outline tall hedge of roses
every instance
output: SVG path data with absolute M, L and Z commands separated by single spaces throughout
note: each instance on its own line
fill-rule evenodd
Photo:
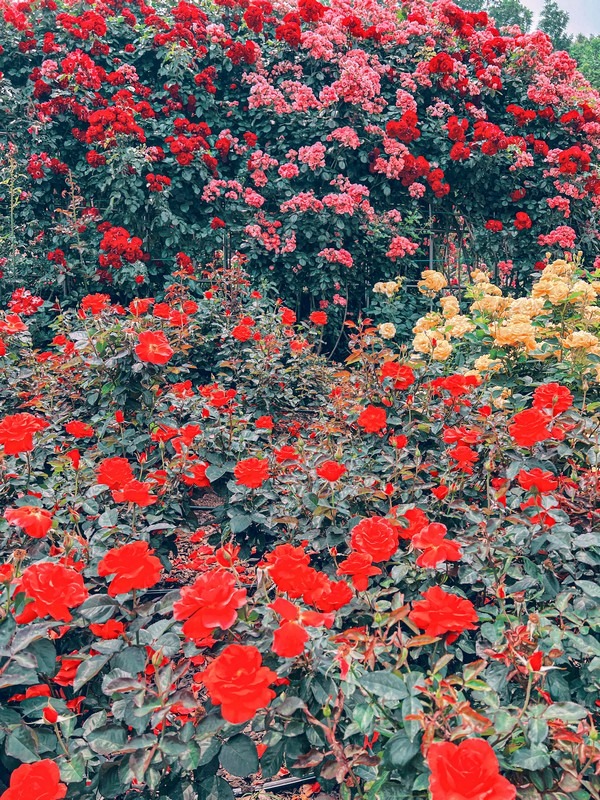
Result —
M 74 2 L 2 0 L 3 34 L 0 52 L 2 268 L 10 285 L 27 285 L 51 299 L 143 286 L 152 294 L 175 264 L 208 259 L 228 236 L 234 248 L 245 247 L 252 272 L 273 281 L 292 308 L 326 302 L 341 318 L 345 304 L 362 306 L 371 283 L 414 271 L 428 255 L 429 214 L 434 212 L 437 240 L 454 248 L 466 237 L 473 257 L 503 268 L 526 283 L 541 250 L 559 254 L 577 241 L 591 263 L 598 253 L 597 227 L 600 181 L 596 167 L 600 133 L 600 102 L 566 53 L 553 51 L 546 34 L 496 29 L 485 13 L 466 13 L 447 0 L 396 2 L 221 0 L 215 3 Z
M 440 307 L 417 324 L 413 353 L 378 334 L 372 323 L 350 324 L 351 352 L 343 371 L 318 356 L 326 311 L 299 320 L 291 308 L 262 296 L 239 270 L 214 272 L 204 296 L 193 300 L 194 279 L 180 270 L 161 302 L 146 296 L 123 306 L 96 292 L 56 320 L 48 349 L 34 350 L 28 329 L 40 311 L 39 298 L 21 290 L 0 315 L 0 471 L 2 507 L 0 526 L 0 796 L 3 800 L 232 799 L 231 776 L 309 775 L 343 798 L 510 800 L 586 800 L 597 796 L 600 755 L 597 730 L 600 678 L 598 595 L 599 534 L 598 275 L 574 259 L 548 263 L 526 299 L 505 298 L 485 275 L 476 274 L 470 305 L 447 292 L 442 275 L 423 274 L 421 290 L 440 294 Z M 199 528 L 193 509 L 210 489 L 223 499 L 210 522 Z M 423 332 L 456 348 L 419 347 Z M 515 325 L 534 328 L 519 339 Z

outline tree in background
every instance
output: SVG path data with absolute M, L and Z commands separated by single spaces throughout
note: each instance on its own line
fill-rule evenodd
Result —
M 569 51 L 572 56 L 577 62 L 580 70 L 595 88 L 600 88 L 600 36 L 596 36 L 586 37 L 580 34 L 571 44 Z
M 518 25 L 524 33 L 529 31 L 531 27 L 533 19 L 533 12 L 525 6 L 521 0 L 459 0 L 459 5 L 464 9 L 472 12 L 485 11 L 495 20 L 498 27 Z
M 544 6 L 541 13 L 539 23 L 539 29 L 547 33 L 552 40 L 555 49 L 560 50 L 568 50 L 572 42 L 572 38 L 567 33 L 567 27 L 569 20 L 569 14 L 559 6 L 556 0 L 545 0 Z

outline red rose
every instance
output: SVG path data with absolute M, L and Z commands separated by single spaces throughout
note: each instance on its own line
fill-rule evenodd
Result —
M 49 724 L 55 724 L 58 719 L 58 713 L 53 707 L 49 705 L 49 706 L 45 707 L 43 711 L 43 717 L 45 722 Z
M 92 315 L 95 316 L 99 314 L 109 306 L 110 302 L 110 295 L 98 293 L 97 294 L 87 295 L 81 300 L 81 309 L 84 315 L 87 310 L 91 311 Z
M 292 325 L 297 322 L 297 317 L 295 313 L 291 309 L 281 306 L 281 322 L 285 325 Z
M 268 554 L 265 559 L 271 577 L 278 589 L 293 598 L 299 598 L 303 592 L 303 582 L 308 574 L 314 572 L 309 566 L 310 558 L 301 547 L 294 547 L 290 544 L 276 546 L 273 552 Z
M 312 323 L 319 326 L 327 324 L 327 314 L 323 311 L 315 311 L 310 314 L 309 318 Z
M 263 29 L 264 19 L 262 9 L 254 5 L 250 5 L 242 16 L 249 29 L 256 33 L 260 33 Z
M 257 429 L 272 430 L 274 426 L 273 418 L 269 415 L 264 415 L 255 420 L 255 426 Z
M 70 422 L 65 425 L 66 432 L 76 438 L 89 438 L 94 436 L 95 432 L 92 426 L 83 422 L 75 420 Z
M 11 773 L 9 787 L 2 795 L 0 800 L 60 800 L 66 796 L 67 786 L 60 782 L 60 773 L 59 768 L 55 762 L 49 759 L 44 759 L 30 764 L 21 764 Z
M 430 788 L 432 800 L 448 800 L 452 798 L 456 800 L 514 800 L 516 796 L 516 789 L 507 779 L 500 775 L 497 757 L 488 742 L 482 739 L 467 739 L 457 745 L 450 742 L 437 742 L 430 745 L 427 754 L 427 763 L 431 771 Z
M 147 313 L 149 309 L 154 302 L 154 298 L 140 298 L 139 297 L 131 301 L 128 307 L 129 312 L 136 317 L 139 317 Z
M 252 332 L 251 328 L 244 324 L 240 324 L 233 328 L 231 335 L 237 340 L 241 342 L 245 342 L 252 338 Z
M 551 383 L 543 384 L 535 389 L 533 399 L 533 408 L 544 410 L 550 410 L 553 416 L 557 416 L 572 407 L 573 403 L 573 396 L 568 388 L 552 381 Z
M 345 466 L 338 462 L 329 460 L 324 462 L 317 468 L 316 472 L 319 477 L 330 482 L 335 482 L 341 478 L 347 471 Z
M 37 562 L 28 567 L 23 574 L 16 591 L 25 593 L 26 597 L 33 601 L 27 604 L 17 620 L 21 624 L 30 622 L 34 619 L 48 616 L 53 619 L 68 622 L 73 618 L 69 610 L 80 605 L 90 596 L 84 585 L 82 577 L 78 572 L 62 565 L 50 562 Z
M 509 432 L 514 441 L 520 446 L 525 447 L 529 447 L 553 437 L 548 427 L 550 420 L 546 414 L 536 408 L 532 408 L 520 412 L 513 416 L 509 425 Z
M 243 485 L 250 489 L 259 488 L 270 476 L 268 460 L 254 457 L 239 461 L 234 470 L 234 474 L 238 485 Z
M 444 484 L 440 484 L 440 485 L 436 487 L 431 490 L 432 494 L 440 501 L 444 499 L 448 495 L 449 491 L 448 486 Z
M 151 485 L 137 480 L 132 480 L 127 483 L 119 490 L 113 490 L 112 495 L 115 502 L 125 502 L 132 503 L 140 507 L 146 507 L 155 504 L 158 498 L 154 495 L 150 494 Z
M 155 557 L 147 542 L 141 541 L 135 541 L 110 550 L 98 564 L 98 575 L 102 577 L 114 575 L 108 589 L 108 594 L 112 597 L 130 592 L 135 589 L 145 589 L 154 586 L 159 581 L 162 570 L 162 565 L 159 559 Z
M 374 562 L 388 561 L 397 550 L 399 543 L 399 530 L 383 517 L 376 516 L 361 521 L 353 528 L 351 536 L 351 548 L 360 553 L 366 553 L 371 556 Z
M 68 686 L 73 684 L 78 669 L 83 659 L 78 657 L 61 656 L 59 660 L 61 665 L 59 670 L 52 680 L 55 683 L 62 686 Z
M 352 584 L 357 591 L 366 591 L 368 588 L 369 577 L 383 573 L 378 567 L 373 566 L 373 558 L 369 553 L 353 552 L 338 566 L 337 575 L 347 575 L 351 576 Z
M 236 622 L 238 609 L 245 605 L 247 596 L 246 589 L 236 589 L 235 576 L 230 572 L 218 569 L 201 574 L 192 584 L 181 589 L 181 599 L 173 605 L 173 615 L 176 620 L 186 620 L 183 626 L 183 632 L 186 637 L 197 640 L 209 637 L 216 627 L 226 631 Z
M 408 525 L 407 527 L 398 528 L 398 534 L 401 539 L 412 539 L 415 534 L 422 530 L 427 525 L 429 525 L 429 518 L 425 512 L 419 508 L 410 508 L 399 518 L 407 521 Z
M 250 721 L 259 709 L 267 707 L 276 694 L 269 686 L 277 679 L 277 674 L 262 664 L 262 658 L 258 649 L 252 646 L 232 644 L 225 648 L 206 669 L 202 674 L 202 679 L 212 703 L 221 706 L 221 713 L 224 719 L 233 724 L 240 724 Z
M 186 473 L 182 475 L 182 479 L 185 484 L 191 486 L 206 487 L 210 486 L 210 481 L 206 476 L 206 471 L 209 466 L 208 462 L 201 461 L 199 462 L 195 462 L 186 468 Z
M 298 10 L 302 18 L 306 21 L 310 21 L 315 22 L 322 18 L 327 10 L 327 6 L 323 5 L 316 0 L 299 0 L 298 5 Z
M 552 473 L 536 467 L 529 471 L 521 469 L 517 475 L 517 479 L 520 486 L 527 491 L 534 489 L 541 494 L 553 491 L 558 487 L 558 481 Z
M 361 412 L 357 420 L 357 424 L 363 428 L 366 433 L 377 433 L 384 429 L 387 423 L 387 415 L 385 409 L 371 405 L 369 405 Z
M 27 534 L 33 538 L 43 538 L 48 532 L 52 526 L 53 518 L 50 511 L 34 506 L 22 506 L 17 508 L 12 508 L 6 509 L 4 516 L 10 525 L 14 525 L 23 529 Z
M 394 389 L 399 390 L 405 389 L 412 385 L 415 381 L 415 374 L 411 367 L 400 364 L 394 361 L 387 361 L 382 366 L 380 374 L 382 383 L 387 378 L 392 378 Z
M 277 26 L 275 30 L 276 39 L 285 41 L 292 47 L 296 48 L 299 44 L 301 40 L 301 27 L 296 23 L 291 21 Z
M 476 629 L 478 620 L 477 612 L 471 602 L 454 594 L 446 592 L 439 586 L 434 586 L 422 595 L 424 599 L 414 603 L 413 608 L 409 615 L 410 620 L 429 636 L 438 636 L 449 633 L 448 642 L 453 641 L 463 631 Z
M 97 482 L 107 486 L 111 489 L 119 489 L 134 479 L 132 469 L 128 459 L 121 457 L 111 457 L 101 461 L 97 468 L 96 472 Z
M 339 610 L 351 600 L 353 596 L 350 586 L 344 581 L 332 581 L 323 573 L 313 570 L 314 576 L 314 584 L 303 590 L 303 598 L 306 603 L 313 605 L 320 611 L 327 613 Z
M 90 624 L 89 628 L 91 633 L 98 638 L 105 640 L 111 640 L 119 638 L 125 631 L 125 626 L 123 622 L 112 619 L 104 623 Z
M 283 658 L 295 658 L 303 653 L 306 642 L 311 638 L 302 625 L 295 621 L 286 621 L 281 624 L 274 634 L 272 648 L 273 652 Z
M 425 527 L 412 538 L 413 547 L 419 550 L 423 551 L 419 556 L 416 562 L 418 566 L 434 568 L 446 561 L 458 561 L 461 557 L 461 550 L 459 545 L 454 541 L 445 539 L 447 530 L 445 525 L 438 523 L 431 523 Z
M 517 230 L 521 230 L 530 229 L 532 226 L 532 221 L 528 214 L 524 212 L 518 212 L 515 216 L 514 225 Z
M 4 417 L 0 423 L 0 445 L 4 445 L 4 451 L 5 455 L 17 455 L 23 452 L 30 452 L 34 450 L 33 438 L 33 434 L 49 427 L 49 423 L 45 420 L 28 413 L 20 413 Z
M 165 334 L 161 331 L 147 331 L 139 334 L 138 341 L 135 351 L 139 359 L 144 362 L 160 365 L 167 363 L 173 355 L 174 351 L 169 344 Z
M 484 227 L 488 230 L 492 232 L 501 232 L 503 229 L 503 223 L 498 220 L 491 219 L 486 222 Z

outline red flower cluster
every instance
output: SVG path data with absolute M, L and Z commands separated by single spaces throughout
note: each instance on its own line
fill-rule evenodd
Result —
M 357 420 L 357 424 L 367 433 L 379 433 L 386 427 L 387 421 L 387 415 L 384 408 L 369 405 L 361 412 Z
M 239 462 L 234 469 L 237 484 L 253 489 L 259 488 L 264 482 L 270 478 L 269 464 L 265 459 L 252 457 Z
M 446 635 L 446 639 L 449 644 L 466 630 L 473 630 L 477 628 L 478 618 L 476 610 L 469 600 L 461 598 L 454 594 L 446 592 L 439 586 L 435 586 L 423 593 L 423 600 L 415 602 L 409 616 L 410 620 L 429 636 L 435 636 Z
M 19 413 L 4 417 L 0 422 L 0 443 L 4 448 L 4 455 L 17 455 L 21 453 L 33 451 L 34 447 L 33 438 L 34 434 L 47 428 L 50 424 L 45 420 L 28 413 Z
M 518 212 L 515 217 L 514 223 L 514 227 L 519 231 L 529 229 L 532 227 L 532 220 L 526 212 Z
M 383 517 L 374 516 L 361 521 L 353 528 L 351 536 L 351 548 L 358 553 L 364 553 L 370 556 L 374 562 L 388 561 L 397 550 L 399 545 L 399 530 L 397 525 L 393 525 Z
M 99 256 L 99 263 L 104 268 L 112 267 L 118 269 L 123 266 L 123 262 L 132 263 L 145 260 L 145 255 L 141 248 L 142 240 L 138 237 L 132 237 L 127 230 L 121 227 L 115 227 L 105 223 L 98 228 L 104 234 L 98 249 L 104 252 Z
M 398 121 L 389 121 L 386 125 L 386 133 L 388 137 L 407 143 L 420 139 L 421 133 L 418 127 L 418 119 L 417 114 L 413 111 L 406 111 Z
M 51 528 L 53 523 L 53 518 L 51 512 L 45 509 L 35 506 L 24 505 L 17 508 L 10 508 L 5 510 L 4 516 L 10 525 L 18 526 L 33 538 L 43 538 Z
M 166 336 L 163 331 L 146 331 L 138 334 L 138 343 L 135 348 L 136 354 L 140 360 L 144 362 L 158 365 L 162 365 L 168 362 L 175 352 L 170 345 Z
M 98 575 L 103 577 L 110 575 L 114 576 L 108 588 L 108 594 L 112 597 L 135 590 L 150 588 L 158 583 L 162 570 L 162 565 L 159 559 L 153 555 L 154 551 L 150 549 L 147 542 L 135 541 L 110 550 L 98 564 Z
M 48 616 L 53 619 L 68 622 L 72 619 L 70 609 L 77 607 L 87 599 L 89 594 L 84 585 L 81 575 L 74 570 L 57 563 L 49 562 L 36 562 L 28 567 L 24 572 L 18 584 L 17 591 L 25 593 L 28 602 L 23 611 L 17 618 L 18 624 L 26 624 L 37 618 L 42 618 Z
M 217 627 L 223 630 L 229 629 L 237 619 L 237 612 L 246 602 L 247 594 L 245 589 L 236 589 L 235 576 L 230 572 L 220 569 L 216 569 L 199 576 L 192 585 L 184 587 L 181 591 L 181 599 L 173 605 L 174 619 L 185 620 L 182 631 L 186 637 L 196 640 L 202 640 L 210 637 Z
M 302 547 L 297 547 L 288 544 L 277 546 L 272 552 L 267 555 L 265 561 L 272 579 L 280 591 L 286 593 L 290 598 L 294 599 L 302 597 L 306 603 L 314 606 L 322 612 L 327 613 L 338 610 L 348 603 L 352 597 L 352 592 L 348 584 L 343 581 L 336 582 L 329 579 L 324 573 L 320 572 L 309 566 L 310 559 Z
M 233 724 L 239 724 L 247 722 L 254 717 L 258 710 L 267 707 L 276 694 L 269 686 L 277 679 L 277 674 L 262 664 L 262 658 L 258 649 L 252 646 L 232 644 L 226 647 L 209 665 L 202 674 L 202 681 L 213 704 L 221 706 L 221 713 L 224 719 Z
M 500 775 L 498 761 L 492 747 L 484 739 L 467 739 L 457 745 L 450 742 L 438 742 L 431 744 L 427 752 L 427 763 L 431 771 L 430 786 L 431 800 L 448 800 L 452 798 L 463 800 L 516 800 L 516 789 L 507 779 Z
M 60 773 L 58 765 L 49 759 L 44 759 L 38 762 L 21 764 L 11 773 L 9 787 L 1 796 L 0 800 L 61 800 L 66 796 L 67 786 L 60 782 Z
M 166 188 L 168 188 L 171 184 L 171 180 L 169 177 L 152 173 L 148 173 L 146 176 L 146 180 L 149 192 L 162 192 Z
M 435 568 L 443 562 L 460 560 L 462 554 L 460 546 L 454 541 L 445 538 L 447 531 L 446 526 L 440 523 L 431 523 L 423 528 L 412 537 L 412 544 L 414 548 L 422 551 L 417 560 L 417 566 Z

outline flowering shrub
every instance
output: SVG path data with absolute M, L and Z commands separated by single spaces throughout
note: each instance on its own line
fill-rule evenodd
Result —
M 330 324 L 341 321 L 345 307 L 361 307 L 367 286 L 397 274 L 415 277 L 418 263 L 427 258 L 430 214 L 441 233 L 435 247 L 456 249 L 459 231 L 472 259 L 506 263 L 519 284 L 528 282 L 540 245 L 558 255 L 579 240 L 590 263 L 598 253 L 597 228 L 600 182 L 597 170 L 600 124 L 598 98 L 565 52 L 554 52 L 545 33 L 523 34 L 516 28 L 499 31 L 485 13 L 465 12 L 448 0 L 404 0 L 393 5 L 362 0 L 330 3 L 219 0 L 202 8 L 184 1 L 152 7 L 141 1 L 68 3 L 1 1 L 4 30 L 0 60 L 0 90 L 4 99 L 0 167 L 2 191 L 1 268 L 12 286 L 29 285 L 47 298 L 65 303 L 97 291 L 124 299 L 140 286 L 157 295 L 176 260 L 179 267 L 206 262 L 224 241 L 245 250 L 251 273 L 270 280 L 294 311 L 328 303 Z
M 180 270 L 162 302 L 140 297 L 125 308 L 96 293 L 57 318 L 48 350 L 33 349 L 26 316 L 8 308 L 0 317 L 5 352 L 0 361 L 0 465 L 3 496 L 0 646 L 0 787 L 3 800 L 78 798 L 232 798 L 229 776 L 309 774 L 342 797 L 393 798 L 590 798 L 597 794 L 600 759 L 595 715 L 600 701 L 597 568 L 599 563 L 597 344 L 568 348 L 598 327 L 597 281 L 575 260 L 547 264 L 529 297 L 512 301 L 477 273 L 468 314 L 449 293 L 415 333 L 441 337 L 430 349 L 398 347 L 368 322 L 349 322 L 351 351 L 343 370 L 318 356 L 325 311 L 299 321 L 293 311 L 251 289 L 244 275 L 213 273 L 205 296 L 192 300 L 193 280 Z M 199 527 L 194 508 L 208 494 L 221 496 L 211 521 Z M 425 272 L 420 287 L 431 296 L 446 290 L 444 277 Z M 279 35 L 294 40 L 299 24 L 290 19 Z M 501 328 L 527 324 L 527 334 L 500 334 Z M 446 359 L 435 352 L 443 339 L 451 349 Z

